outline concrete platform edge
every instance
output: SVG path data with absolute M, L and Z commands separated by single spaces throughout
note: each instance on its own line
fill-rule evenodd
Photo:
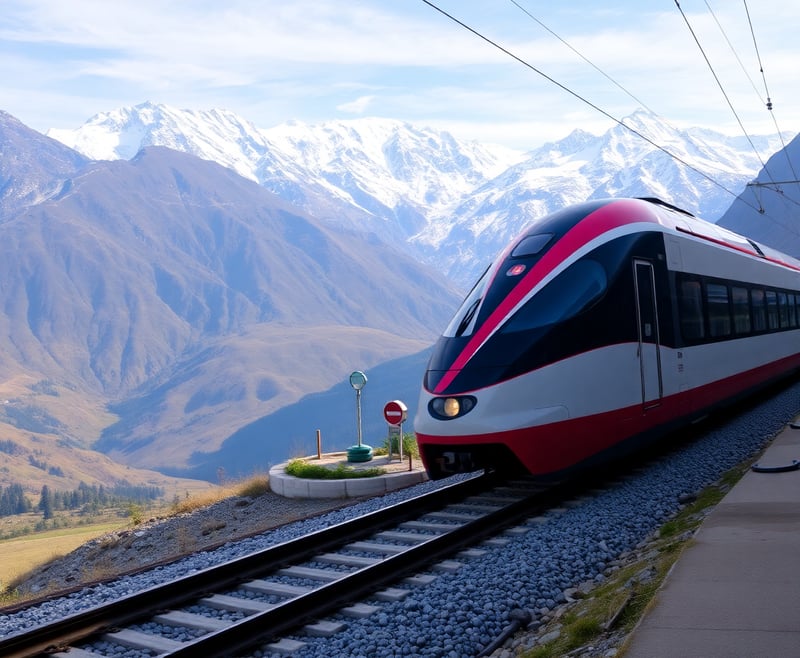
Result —
M 420 466 L 409 471 L 397 471 L 374 477 L 322 480 L 297 478 L 284 472 L 288 462 L 271 467 L 269 474 L 269 482 L 271 490 L 278 495 L 290 498 L 355 498 L 367 496 L 377 496 L 427 481 L 427 474 Z

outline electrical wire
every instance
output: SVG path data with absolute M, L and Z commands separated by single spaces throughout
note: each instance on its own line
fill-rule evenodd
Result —
M 509 0 L 532 20 L 554 37 L 594 69 L 656 118 L 674 132 L 679 132 L 679 130 L 658 114 L 645 103 L 612 77 L 595 64 L 579 51 L 520 4 L 515 0 Z M 715 164 L 707 163 L 706 168 L 715 170 L 720 173 L 729 173 L 729 170 L 723 168 Z M 696 141 L 689 135 L 684 135 L 683 138 L 691 142 L 696 144 Z
M 753 41 L 755 51 L 764 86 L 767 99 L 765 105 L 771 116 L 780 139 L 787 162 L 794 177 L 795 183 L 799 183 L 798 176 L 795 170 L 783 139 L 783 136 L 778 126 L 777 120 L 773 109 L 773 105 L 769 91 L 763 66 L 756 38 L 754 29 L 746 0 L 743 1 L 748 23 Z
M 703 0 L 707 8 L 737 61 L 742 71 L 749 81 L 751 86 L 763 105 L 769 106 L 767 102 L 764 101 L 755 83 L 752 79 L 724 29 L 710 5 L 709 5 L 708 0 Z
M 764 73 L 752 23 L 746 1 L 744 0 L 745 9 L 750 30 L 752 36 L 759 65 L 760 71 L 764 80 L 764 85 L 768 100 L 764 100 L 724 29 L 710 5 L 708 0 L 704 0 L 706 6 L 708 10 L 718 27 L 744 74 L 750 83 L 761 104 L 765 106 L 770 113 L 772 119 L 788 164 L 795 181 L 784 181 L 783 184 L 800 183 L 789 154 L 786 148 L 786 144 L 782 132 L 779 127 L 767 86 L 766 79 Z M 782 182 L 776 182 L 777 186 Z M 774 191 L 780 191 L 778 188 Z
M 763 209 L 755 206 L 744 199 L 715 179 L 666 149 L 642 133 L 631 127 L 565 85 L 559 82 L 531 64 L 438 6 L 430 0 L 421 1 L 455 23 L 531 70 L 617 124 L 633 133 L 648 143 L 729 194 L 735 198 L 739 198 L 744 203 L 756 211 L 763 214 Z
M 768 110 L 772 110 L 772 103 L 769 92 L 758 47 L 749 11 L 746 0 L 743 0 L 745 10 L 752 37 L 757 58 L 764 85 L 767 98 L 766 105 Z
M 690 32 L 707 65 L 730 109 L 734 115 L 741 129 L 751 146 L 767 176 L 772 180 L 771 175 L 742 122 L 721 82 L 714 69 L 709 59 L 680 4 L 679 0 L 674 1 Z
M 558 40 L 589 65 L 646 110 L 655 115 L 656 113 L 651 109 L 641 100 L 608 74 L 601 69 L 559 35 L 532 14 L 516 0 L 509 0 L 532 20 Z
M 747 139 L 762 166 L 762 170 L 770 181 L 770 184 L 763 184 L 758 187 L 774 191 L 784 196 L 784 199 L 800 207 L 800 203 L 784 195 L 782 191 L 774 180 L 770 171 L 762 159 L 749 135 L 745 129 L 743 124 L 713 67 L 689 21 L 680 4 L 679 0 L 674 0 L 677 7 L 709 68 L 722 93 L 732 112 L 736 118 L 743 133 Z M 759 205 L 758 212 L 762 214 L 765 212 L 760 198 L 754 191 L 754 195 Z M 776 128 L 783 146 L 783 150 L 788 160 L 788 155 L 781 135 L 776 123 Z M 771 110 L 771 100 L 767 89 L 767 107 Z M 711 11 L 710 7 L 706 1 L 707 8 Z M 752 32 L 752 24 L 750 21 L 751 30 Z M 748 13 L 748 22 L 749 20 L 749 11 Z M 718 22 L 718 26 L 722 29 Z

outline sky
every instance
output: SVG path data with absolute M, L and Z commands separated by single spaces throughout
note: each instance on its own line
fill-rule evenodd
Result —
M 563 137 L 578 127 L 598 135 L 642 106 L 675 127 L 707 127 L 736 136 L 800 132 L 800 85 L 796 84 L 800 48 L 797 44 L 800 3 L 783 0 L 574 0 L 431 0 L 433 4 L 495 43 L 489 43 L 422 0 L 226 0 L 3 0 L 0 16 L 0 107 L 36 131 L 77 128 L 95 114 L 149 101 L 192 111 L 224 107 L 264 129 L 292 120 L 311 123 L 372 116 L 399 119 L 417 125 L 447 130 L 457 137 L 527 150 Z M 774 110 L 766 109 L 765 79 Z

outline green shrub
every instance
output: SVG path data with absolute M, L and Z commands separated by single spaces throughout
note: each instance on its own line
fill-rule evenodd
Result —
M 135 526 L 140 525 L 143 521 L 143 511 L 141 506 L 137 504 L 132 503 L 128 506 L 127 513 L 131 520 L 131 523 Z
M 307 479 L 343 479 L 373 477 L 381 475 L 385 473 L 385 469 L 378 467 L 363 469 L 357 469 L 339 463 L 335 468 L 329 468 L 320 464 L 314 464 L 298 458 L 290 460 L 285 469 L 286 473 L 295 477 Z
M 403 438 L 403 455 L 405 459 L 410 455 L 415 459 L 419 459 L 419 449 L 416 440 L 416 435 L 413 433 L 404 433 Z M 375 449 L 374 452 L 375 455 L 388 455 L 389 451 L 389 439 L 387 436 L 383 441 L 382 446 Z M 397 436 L 392 436 L 392 455 L 398 455 L 398 447 Z

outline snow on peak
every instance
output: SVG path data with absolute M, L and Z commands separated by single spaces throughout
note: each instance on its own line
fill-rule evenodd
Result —
M 395 242 L 405 240 L 412 251 L 465 286 L 489 258 L 533 219 L 567 204 L 608 196 L 657 196 L 713 221 L 732 203 L 730 190 L 739 190 L 759 170 L 759 159 L 748 142 L 702 129 L 679 130 L 649 111 L 638 110 L 598 137 L 578 129 L 561 139 L 525 154 L 498 147 L 458 140 L 448 132 L 414 125 L 398 120 L 372 117 L 309 124 L 293 120 L 264 130 L 226 110 L 191 111 L 148 102 L 99 114 L 74 131 L 51 130 L 48 134 L 92 159 L 131 158 L 146 145 L 166 146 L 218 162 L 257 182 L 322 219 L 354 230 L 371 231 Z M 781 147 L 777 136 L 752 138 L 765 154 Z
M 49 130 L 47 134 L 92 159 L 99 160 L 131 159 L 144 147 L 154 145 L 163 146 L 186 152 L 231 168 L 244 177 L 256 180 L 254 164 L 267 148 L 263 135 L 255 126 L 228 110 L 182 110 L 148 101 L 139 105 L 96 114 L 76 130 Z

